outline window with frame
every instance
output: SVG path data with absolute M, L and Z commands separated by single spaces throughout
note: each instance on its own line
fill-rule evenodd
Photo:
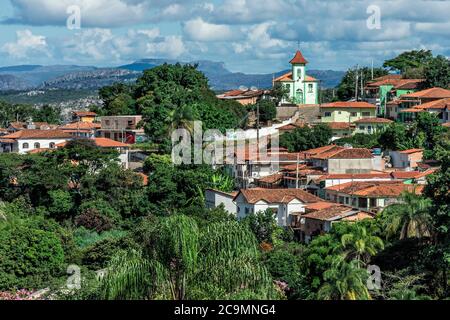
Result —
M 34 145 L 35 150 L 36 149 L 40 149 L 40 143 L 36 142 Z
M 358 116 L 357 115 L 357 112 L 351 112 L 351 116 L 354 117 Z
M 331 112 L 325 112 L 324 115 L 324 117 L 331 117 Z
M 308 84 L 308 91 L 309 93 L 313 93 L 313 84 Z
M 28 149 L 29 148 L 29 144 L 27 143 L 23 143 L 22 146 L 23 149 Z
M 370 116 L 370 112 L 362 112 L 362 116 L 365 117 L 369 117 Z

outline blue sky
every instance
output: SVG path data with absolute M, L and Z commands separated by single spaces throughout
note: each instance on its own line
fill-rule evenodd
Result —
M 269 73 L 285 69 L 299 44 L 304 55 L 310 62 L 309 68 L 343 70 L 356 64 L 370 65 L 373 58 L 375 65 L 406 50 L 419 49 L 431 49 L 436 54 L 450 55 L 450 1 L 416 0 L 388 0 L 380 1 L 346 0 L 182 0 L 7 0 L 0 3 L 0 65 L 33 64 L 70 64 L 108 66 L 124 64 L 143 58 L 170 58 L 186 61 L 205 59 L 224 62 L 229 70 L 250 73 Z M 74 5 L 80 9 L 81 28 L 72 30 L 67 29 L 68 8 Z M 379 13 L 380 28 L 374 28 L 374 20 L 369 18 Z

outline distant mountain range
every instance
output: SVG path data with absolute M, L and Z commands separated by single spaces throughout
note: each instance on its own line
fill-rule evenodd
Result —
M 139 77 L 143 70 L 150 69 L 165 63 L 176 63 L 176 60 L 164 59 L 143 59 L 133 63 L 116 67 L 100 68 L 93 66 L 61 65 L 46 66 L 38 65 L 25 65 L 0 67 L 0 91 L 10 90 L 55 89 L 97 89 L 115 82 L 133 82 Z M 270 88 L 273 84 L 271 79 L 289 71 L 285 70 L 275 74 L 248 74 L 229 71 L 222 62 L 216 62 L 205 60 L 188 62 L 192 64 L 197 64 L 199 69 L 208 77 L 211 89 L 221 91 L 244 87 Z M 323 87 L 329 88 L 337 86 L 344 75 L 343 71 L 323 70 L 309 70 L 307 74 L 320 80 Z

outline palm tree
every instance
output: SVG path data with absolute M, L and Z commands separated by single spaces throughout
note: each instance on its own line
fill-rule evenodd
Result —
M 212 299 L 229 298 L 244 291 L 248 291 L 259 294 L 259 298 L 268 299 L 273 298 L 277 294 L 268 271 L 259 261 L 259 252 L 255 237 L 251 232 L 236 221 L 214 223 L 201 230 L 194 219 L 181 215 L 164 218 L 157 229 L 157 235 L 150 245 L 150 252 L 135 251 L 121 252 L 114 257 L 109 264 L 107 276 L 101 281 L 100 298 L 107 299 L 167 299 L 180 300 L 196 298 L 208 298 Z
M 346 234 L 342 235 L 341 240 L 341 244 L 345 251 L 347 258 L 351 260 L 356 259 L 359 266 L 361 266 L 361 263 L 366 264 L 369 262 L 370 257 L 376 255 L 378 251 L 384 248 L 383 241 L 379 237 L 369 234 L 364 226 L 357 224 L 353 226 L 351 233 Z
M 191 106 L 185 105 L 178 108 L 171 110 L 168 115 L 166 120 L 169 124 L 168 131 L 169 136 L 171 136 L 173 130 L 179 129 L 181 128 L 185 129 L 192 135 L 194 130 L 193 123 L 195 119 L 194 112 Z
M 404 193 L 402 197 L 402 202 L 390 205 L 383 210 L 383 214 L 386 218 L 385 222 L 387 234 L 389 236 L 396 235 L 400 230 L 399 239 L 412 238 L 419 238 L 430 237 L 432 234 L 432 220 L 429 213 L 432 205 L 431 200 L 427 198 L 419 196 L 413 193 Z
M 370 300 L 371 297 L 367 287 L 367 282 L 368 274 L 366 270 L 359 267 L 357 260 L 352 260 L 348 263 L 344 255 L 339 255 L 334 258 L 331 268 L 324 272 L 324 277 L 325 283 L 319 290 L 317 295 L 319 299 L 328 300 Z

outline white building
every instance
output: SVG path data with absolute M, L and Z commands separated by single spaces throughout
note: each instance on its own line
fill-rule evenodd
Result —
M 323 202 L 323 200 L 301 189 L 271 189 L 256 188 L 252 189 L 241 189 L 234 199 L 237 207 L 237 215 L 240 220 L 250 214 L 254 214 L 259 212 L 263 212 L 269 209 L 273 210 L 278 226 L 289 226 L 294 214 L 305 212 L 305 206 L 310 203 Z
M 63 143 L 74 138 L 68 133 L 64 132 L 61 130 L 47 130 L 25 129 L 6 135 L 0 137 L 0 152 L 15 152 L 21 154 L 41 149 L 55 149 L 57 144 Z
M 236 216 L 237 214 L 237 208 L 236 204 L 233 200 L 237 193 L 238 192 L 233 192 L 229 193 L 218 190 L 212 189 L 207 189 L 205 192 L 205 196 L 206 208 L 211 209 L 215 208 L 223 204 L 225 210 L 232 214 Z

